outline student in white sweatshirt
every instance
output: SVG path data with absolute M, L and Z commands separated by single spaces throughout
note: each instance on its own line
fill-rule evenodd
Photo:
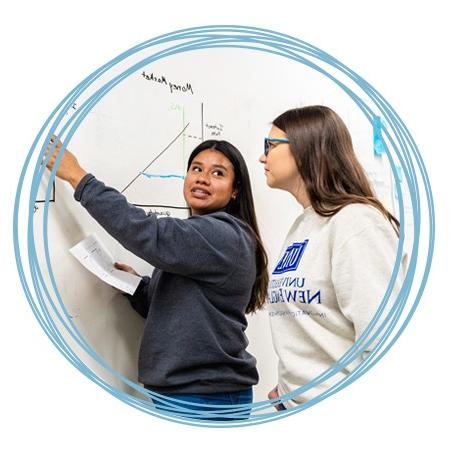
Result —
M 305 210 L 295 221 L 288 233 L 270 280 L 268 295 L 269 312 L 274 346 L 279 359 L 277 385 L 268 395 L 271 400 L 286 394 L 308 383 L 328 369 L 345 354 L 367 328 L 385 295 L 394 268 L 398 245 L 399 222 L 378 200 L 353 149 L 351 137 L 341 118 L 327 106 L 310 106 L 287 111 L 274 120 L 260 162 L 264 164 L 266 180 L 269 187 L 285 190 L 293 195 Z M 345 376 L 363 360 L 359 357 L 337 374 L 283 403 L 277 405 L 277 409 L 290 408 L 313 398 L 325 391 Z M 395 299 L 401 280 L 398 280 L 391 299 Z M 369 351 L 376 345 L 375 341 L 364 350 Z

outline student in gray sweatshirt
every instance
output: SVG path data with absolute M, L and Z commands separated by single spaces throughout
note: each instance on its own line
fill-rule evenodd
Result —
M 134 309 L 146 319 L 139 357 L 139 381 L 152 392 L 165 395 L 170 401 L 159 396 L 153 397 L 154 403 L 161 409 L 173 410 L 173 405 L 194 411 L 188 416 L 221 420 L 227 413 L 226 408 L 215 408 L 209 405 L 236 405 L 252 403 L 252 386 L 259 381 L 255 358 L 245 350 L 248 344 L 245 332 L 247 325 L 245 314 L 255 312 L 264 305 L 268 284 L 267 257 L 261 241 L 256 219 L 248 170 L 241 154 L 234 146 L 225 141 L 209 140 L 199 145 L 190 155 L 183 193 L 191 212 L 189 219 L 160 218 L 128 203 L 125 197 L 114 189 L 106 186 L 82 168 L 73 154 L 65 149 L 56 173 L 58 177 L 69 182 L 75 189 L 74 196 L 103 228 L 127 249 L 155 267 L 152 276 L 144 276 L 134 295 L 128 297 Z M 46 167 L 51 169 L 62 144 L 58 140 Z M 243 407 L 234 417 L 245 418 L 251 411 Z M 135 273 L 133 268 L 117 262 L 116 268 Z

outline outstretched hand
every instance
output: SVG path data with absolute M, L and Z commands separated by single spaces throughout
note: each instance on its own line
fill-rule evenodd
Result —
M 80 181 L 87 173 L 80 165 L 75 155 L 68 150 L 62 148 L 62 142 L 54 135 L 50 140 L 45 152 L 46 157 L 53 148 L 53 152 L 46 165 L 48 169 L 52 170 L 55 164 L 55 160 L 60 152 L 63 152 L 56 172 L 56 176 L 61 179 L 70 183 L 74 189 L 76 188 Z

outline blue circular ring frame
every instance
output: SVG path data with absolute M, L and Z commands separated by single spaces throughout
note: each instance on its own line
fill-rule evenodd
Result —
M 14 215 L 14 243 L 17 267 L 26 296 L 39 323 L 60 352 L 78 369 L 97 384 L 121 400 L 144 412 L 173 421 L 197 426 L 216 427 L 232 427 L 253 425 L 281 418 L 306 409 L 343 388 L 357 379 L 378 362 L 397 340 L 411 319 L 422 296 L 431 266 L 435 239 L 434 207 L 430 183 L 421 155 L 408 129 L 388 102 L 368 83 L 338 60 L 314 46 L 288 35 L 254 27 L 218 25 L 192 28 L 165 34 L 136 46 L 118 56 L 87 77 L 64 98 L 51 114 L 37 135 L 26 158 L 17 187 Z M 43 217 L 45 266 L 50 278 L 50 285 L 46 284 L 36 250 L 33 219 L 34 207 L 45 166 L 38 162 L 30 168 L 32 157 L 39 150 L 38 161 L 42 161 L 47 143 L 58 127 L 63 124 L 58 134 L 65 148 L 89 111 L 115 86 L 142 67 L 163 58 L 185 52 L 216 48 L 237 48 L 264 52 L 293 60 L 305 65 L 327 77 L 347 93 L 371 123 L 381 116 L 382 120 L 383 143 L 393 172 L 398 195 L 401 225 L 405 216 L 403 195 L 393 156 L 399 161 L 411 199 L 414 228 L 411 256 L 405 279 L 393 306 L 381 321 L 381 316 L 387 304 L 399 272 L 405 237 L 403 224 L 401 227 L 398 252 L 392 276 L 377 313 L 361 337 L 333 366 L 310 382 L 281 397 L 281 402 L 292 398 L 331 377 L 357 358 L 376 339 L 376 344 L 368 356 L 344 379 L 308 402 L 281 412 L 261 413 L 265 409 L 274 407 L 268 400 L 237 407 L 213 405 L 210 411 L 199 412 L 195 414 L 183 408 L 190 402 L 181 402 L 179 407 L 169 402 L 165 412 L 156 410 L 151 402 L 116 389 L 96 374 L 80 358 L 61 333 L 52 315 L 56 317 L 76 344 L 113 375 L 145 396 L 165 401 L 165 397 L 148 391 L 117 372 L 98 356 L 75 327 L 58 292 L 51 265 L 47 239 L 48 209 L 55 169 L 52 171 L 46 192 Z M 175 44 L 142 59 L 106 82 L 89 97 L 65 123 L 66 114 L 81 95 L 112 68 L 147 48 Z M 30 285 L 24 265 L 18 229 L 24 203 L 28 212 L 27 241 Z M 419 254 L 425 262 L 418 283 L 419 239 L 428 243 L 426 255 Z M 23 200 L 22 191 L 25 177 L 33 169 L 30 198 Z M 242 421 L 245 410 L 251 407 L 256 414 Z M 428 221 L 428 231 L 425 237 L 421 223 L 425 217 Z M 358 95 L 357 88 L 370 99 L 370 104 Z M 208 420 L 218 416 L 231 420 L 223 422 Z M 414 296 L 408 310 L 406 302 L 409 296 Z M 417 290 L 412 294 L 414 278 Z M 188 413 L 190 418 L 179 416 Z M 52 288 L 56 299 L 50 294 Z M 348 86 L 340 77 L 345 77 Z

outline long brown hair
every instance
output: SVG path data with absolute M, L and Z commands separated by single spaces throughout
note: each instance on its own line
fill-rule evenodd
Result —
M 207 140 L 196 147 L 191 154 L 188 161 L 188 170 L 196 155 L 204 150 L 211 149 L 218 151 L 225 155 L 232 164 L 234 169 L 234 187 L 238 192 L 236 198 L 231 200 L 224 209 L 224 211 L 240 219 L 248 225 L 252 232 L 256 242 L 256 278 L 252 290 L 251 298 L 245 312 L 247 313 L 253 313 L 260 309 L 264 306 L 266 298 L 269 278 L 268 271 L 268 260 L 266 252 L 261 239 L 256 217 L 249 173 L 244 159 L 240 151 L 229 142 L 222 140 Z
M 341 118 L 331 109 L 324 106 L 317 105 L 288 110 L 273 121 L 273 125 L 285 132 L 289 140 L 289 146 L 295 160 L 313 208 L 321 216 L 333 216 L 348 204 L 359 203 L 367 204 L 376 208 L 389 220 L 398 234 L 400 223 L 382 204 L 376 197 L 366 174 L 355 154 L 350 133 Z

